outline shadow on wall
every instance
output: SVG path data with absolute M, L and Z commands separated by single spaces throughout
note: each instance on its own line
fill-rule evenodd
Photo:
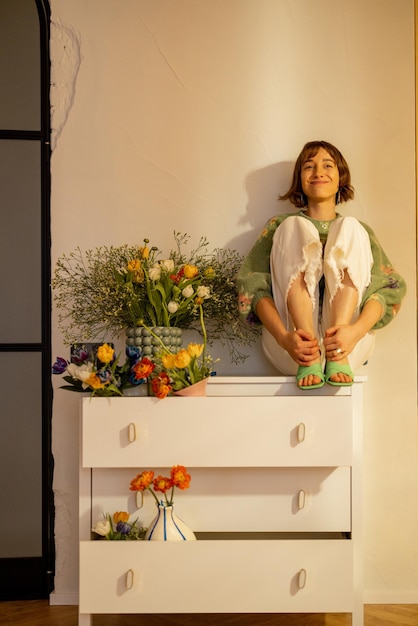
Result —
M 288 202 L 279 201 L 278 196 L 286 192 L 290 188 L 294 166 L 294 162 L 283 162 L 270 165 L 250 173 L 245 180 L 245 187 L 247 191 L 248 199 L 245 212 L 240 218 L 237 224 L 240 228 L 248 226 L 248 230 L 238 235 L 225 244 L 226 247 L 236 250 L 242 255 L 246 255 L 255 242 L 268 220 L 275 215 L 295 211 L 295 207 Z M 243 348 L 243 352 L 249 357 L 242 365 L 230 364 L 226 349 L 219 345 L 215 345 L 215 351 L 220 360 L 217 370 L 219 375 L 270 376 L 277 376 L 282 374 L 273 367 L 264 354 L 261 347 L 261 340 L 258 340 L 250 349 Z
M 289 189 L 292 178 L 294 163 L 287 161 L 270 165 L 250 173 L 245 180 L 245 187 L 247 191 L 248 200 L 245 212 L 238 221 L 237 226 L 241 228 L 248 225 L 250 229 L 229 241 L 225 246 L 237 250 L 242 254 L 246 254 L 252 246 L 266 223 L 273 215 L 292 212 L 296 209 L 288 202 L 282 202 L 277 198 Z

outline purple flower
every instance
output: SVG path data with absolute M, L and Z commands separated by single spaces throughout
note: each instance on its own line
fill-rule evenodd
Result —
M 112 374 L 110 370 L 108 369 L 97 370 L 97 375 L 101 383 L 106 383 L 110 382 L 112 378 Z
M 141 351 L 139 347 L 135 346 L 126 346 L 126 355 L 127 357 L 130 361 L 131 366 L 135 365 L 140 359 L 141 357 Z
M 88 359 L 89 355 L 87 351 L 83 348 L 75 347 L 75 345 L 72 349 L 71 354 L 71 362 L 77 365 L 81 365 L 82 364 Z
M 252 312 L 250 312 L 247 316 L 245 321 L 250 325 L 256 325 L 260 324 L 260 321 L 257 315 L 256 315 Z
M 125 522 L 119 521 L 116 527 L 116 531 L 121 533 L 122 534 L 129 534 L 130 530 L 131 532 L 132 527 L 131 525 Z
M 62 374 L 66 371 L 67 367 L 68 364 L 66 360 L 60 357 L 57 357 L 57 359 L 53 365 L 52 368 L 52 373 L 55 374 Z

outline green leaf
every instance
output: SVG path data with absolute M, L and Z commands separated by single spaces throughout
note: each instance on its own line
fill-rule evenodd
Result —
M 60 387 L 62 389 L 79 393 L 82 392 L 88 392 L 88 389 L 84 389 L 81 387 L 77 387 L 73 385 L 64 385 Z

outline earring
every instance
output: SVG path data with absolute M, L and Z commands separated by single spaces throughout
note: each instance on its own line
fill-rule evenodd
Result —
M 336 195 L 336 205 L 340 204 L 341 200 L 340 191 L 340 189 L 339 189 Z
M 306 206 L 306 198 L 305 196 L 301 191 L 300 196 L 300 207 L 302 208 Z

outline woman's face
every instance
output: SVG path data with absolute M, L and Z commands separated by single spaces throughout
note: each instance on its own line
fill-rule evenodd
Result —
M 301 180 L 303 193 L 311 200 L 317 202 L 325 201 L 335 197 L 339 189 L 339 173 L 338 168 L 335 162 L 328 152 L 323 148 L 319 148 L 317 153 L 302 163 L 301 174 Z

